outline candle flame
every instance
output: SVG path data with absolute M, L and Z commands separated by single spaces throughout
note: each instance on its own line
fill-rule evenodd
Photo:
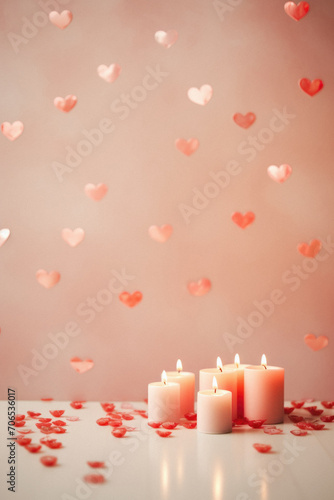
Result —
M 217 381 L 215 376 L 214 375 L 212 383 L 212 387 L 214 391 L 214 393 L 216 393 L 218 386 Z
M 222 373 L 223 369 L 223 366 L 221 358 L 218 355 L 217 360 L 217 367 Z
M 267 368 L 267 360 L 265 354 L 263 354 L 261 358 L 261 366 L 263 366 L 266 370 Z
M 183 369 L 181 360 L 179 358 L 177 361 L 176 368 L 178 373 L 180 373 L 182 370 Z
M 165 370 L 164 369 L 161 375 L 161 380 L 164 385 L 167 385 L 167 375 Z
M 236 366 L 236 368 L 239 368 L 240 364 L 240 358 L 238 353 L 237 355 L 236 353 L 234 362 Z

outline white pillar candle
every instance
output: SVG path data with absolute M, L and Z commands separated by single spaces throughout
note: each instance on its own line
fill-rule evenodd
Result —
M 166 372 L 163 370 L 161 382 L 153 382 L 148 385 L 148 420 L 158 422 L 179 422 L 180 416 L 180 385 L 177 383 L 168 382 Z
M 197 430 L 202 433 L 217 434 L 228 433 L 232 431 L 232 393 L 229 391 L 217 389 L 217 380 L 213 376 L 213 389 L 199 391 L 197 397 Z
M 223 367 L 220 357 L 217 357 L 217 368 L 213 368 L 201 369 L 200 371 L 199 390 L 204 391 L 212 388 L 213 377 L 216 377 L 218 389 L 229 391 L 232 393 L 232 419 L 237 418 L 237 373 L 234 369 Z
M 267 366 L 266 358 L 263 354 L 261 362 L 261 366 L 249 366 L 244 369 L 244 413 L 246 418 L 250 420 L 258 420 L 265 419 L 265 424 L 275 424 L 283 422 L 284 412 L 284 368 L 273 366 Z
M 234 364 L 230 364 L 224 365 L 225 368 L 232 369 L 236 370 L 237 376 L 237 418 L 244 418 L 244 369 L 251 365 L 244 364 L 240 364 L 240 358 L 238 354 L 236 354 Z
M 168 382 L 172 382 L 180 384 L 180 416 L 184 417 L 185 414 L 189 412 L 194 413 L 195 383 L 195 374 L 191 372 L 186 372 L 182 371 L 182 365 L 181 360 L 177 360 L 177 370 L 173 371 L 167 372 L 167 376 Z

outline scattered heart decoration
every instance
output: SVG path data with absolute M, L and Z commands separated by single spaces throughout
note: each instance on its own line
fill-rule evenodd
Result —
M 10 122 L 3 122 L 1 125 L 1 131 L 6 138 L 12 141 L 16 140 L 22 133 L 24 129 L 24 124 L 20 121 L 16 121 L 11 124 Z
M 36 272 L 36 278 L 39 284 L 43 286 L 48 289 L 51 288 L 56 285 L 59 281 L 61 276 L 59 272 L 55 271 L 50 271 L 49 274 L 46 270 L 42 269 L 41 269 Z
M 208 293 L 211 289 L 211 282 L 210 280 L 206 278 L 202 278 L 196 282 L 194 281 L 190 282 L 187 287 L 190 294 L 194 296 L 202 296 Z
M 321 79 L 316 79 L 312 81 L 307 78 L 303 78 L 299 80 L 299 85 L 302 90 L 310 96 L 312 97 L 318 93 L 323 87 L 324 85 Z
M 308 13 L 309 9 L 309 5 L 307 2 L 303 1 L 299 2 L 297 5 L 293 2 L 290 1 L 285 3 L 284 8 L 286 14 L 296 21 L 298 21 L 301 19 Z
M 326 347 L 327 346 L 329 341 L 327 336 L 321 335 L 317 337 L 313 334 L 308 334 L 304 336 L 304 341 L 307 346 L 314 351 L 317 351 L 322 349 Z
M 64 228 L 61 234 L 63 239 L 69 246 L 74 247 L 76 246 L 83 241 L 85 234 L 84 230 L 81 228 L 77 228 L 73 230 L 72 230 L 68 228 Z
M 148 230 L 149 234 L 150 237 L 154 240 L 161 243 L 165 242 L 169 239 L 172 234 L 173 230 L 172 226 L 168 224 L 164 224 L 166 225 L 158 226 L 154 225 L 150 226 Z
M 256 116 L 253 112 L 249 112 L 244 115 L 240 113 L 238 113 L 234 114 L 233 119 L 236 124 L 241 127 L 246 129 L 250 127 L 255 121 L 256 120 Z
M 244 214 L 243 214 L 239 212 L 234 212 L 231 217 L 233 222 L 241 228 L 244 229 L 251 224 L 252 224 L 255 219 L 255 215 L 254 213 L 250 211 Z
M 68 112 L 72 110 L 76 104 L 77 102 L 77 97 L 74 95 L 68 95 L 64 98 L 60 97 L 56 97 L 54 100 L 54 106 L 58 109 L 64 112 Z
M 164 31 L 157 31 L 154 36 L 157 43 L 161 45 L 165 48 L 169 48 L 176 42 L 178 38 L 178 34 L 176 30 L 172 29 L 166 32 Z
M 196 152 L 199 146 L 199 142 L 198 139 L 192 138 L 191 138 L 187 140 L 183 138 L 179 138 L 175 140 L 175 145 L 178 150 L 187 156 L 191 156 L 194 152 Z
M 111 64 L 109 67 L 103 64 L 98 66 L 97 71 L 98 75 L 107 82 L 109 83 L 113 83 L 119 76 L 121 71 L 121 67 L 117 64 Z
M 302 255 L 306 257 L 313 258 L 318 254 L 321 249 L 322 245 L 321 241 L 315 239 L 310 242 L 310 244 L 305 243 L 305 242 L 298 245 L 298 250 Z
M 196 104 L 202 105 L 204 106 L 210 101 L 212 97 L 213 91 L 212 87 L 208 84 L 204 84 L 199 88 L 193 87 L 189 89 L 187 94 L 190 101 L 191 101 Z
M 124 292 L 120 293 L 119 298 L 120 301 L 125 305 L 131 308 L 135 307 L 136 305 L 140 303 L 143 297 L 142 293 L 140 291 L 136 291 L 132 293 L 132 294 L 128 292 Z
M 91 183 L 87 183 L 84 189 L 85 190 L 85 194 L 90 198 L 95 201 L 99 201 L 103 199 L 106 194 L 108 190 L 108 188 L 105 184 L 101 183 L 97 185 Z
M 10 230 L 8 228 L 4 228 L 0 230 L 0 247 L 7 241 L 10 235 Z
M 267 172 L 270 178 L 276 182 L 281 183 L 285 182 L 291 174 L 292 173 L 292 169 L 290 165 L 286 164 L 283 164 L 279 166 L 279 167 L 275 165 L 272 165 L 267 168 Z
M 71 22 L 73 18 L 72 14 L 69 10 L 65 10 L 60 13 L 56 11 L 51 11 L 49 14 L 49 19 L 51 23 L 60 29 L 65 29 Z
M 93 368 L 94 364 L 93 360 L 89 359 L 83 360 L 81 358 L 77 357 L 73 357 L 70 361 L 70 363 L 73 369 L 77 372 L 81 374 L 84 373 Z

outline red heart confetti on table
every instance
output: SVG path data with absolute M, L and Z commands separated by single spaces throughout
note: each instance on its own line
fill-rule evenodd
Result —
M 26 437 L 22 436 L 18 436 L 16 439 L 16 442 L 21 446 L 25 446 L 31 443 L 31 438 Z
M 10 235 L 10 230 L 8 228 L 4 228 L 0 230 L 0 247 L 7 241 Z
M 175 29 L 171 29 L 166 32 L 161 30 L 156 32 L 154 36 L 156 42 L 163 46 L 165 48 L 169 48 L 176 42 L 178 38 L 178 34 L 176 30 Z
M 283 429 L 278 428 L 274 427 L 270 427 L 266 428 L 265 426 L 264 431 L 264 433 L 271 435 L 276 435 L 281 434 L 283 433 Z
M 29 443 L 31 444 L 27 444 L 25 447 L 28 451 L 32 453 L 36 453 L 39 452 L 42 447 L 40 444 L 39 444 Z
M 172 234 L 173 230 L 172 226 L 168 224 L 164 224 L 166 225 L 159 226 L 153 225 L 149 227 L 148 232 L 150 237 L 154 240 L 161 243 L 165 242 L 169 239 Z
M 31 433 L 35 432 L 30 429 L 26 429 L 28 428 L 24 429 L 23 428 L 21 429 L 16 429 L 17 432 L 21 434 L 25 434 L 23 435 Z
M 120 438 L 124 437 L 127 431 L 126 428 L 122 427 L 120 427 L 112 430 L 112 435 L 115 437 Z
M 106 417 L 102 418 L 100 418 L 97 420 L 96 421 L 97 424 L 101 426 L 105 426 L 109 425 L 110 419 Z
M 36 278 L 39 284 L 43 286 L 48 289 L 51 288 L 56 285 L 59 281 L 61 276 L 59 272 L 55 271 L 51 271 L 49 272 L 43 269 L 41 269 L 36 272 Z
M 160 427 L 161 427 L 162 423 L 163 422 L 159 422 L 149 421 L 147 422 L 149 426 L 156 429 Z
M 205 278 L 203 278 L 195 282 L 190 282 L 187 287 L 191 295 L 196 296 L 202 296 L 206 294 L 210 291 L 211 287 L 211 283 L 209 279 Z
M 119 295 L 119 299 L 122 303 L 131 308 L 135 307 L 136 305 L 140 303 L 143 297 L 142 293 L 140 291 L 136 291 L 132 293 L 132 294 L 128 292 L 123 292 Z
M 311 407 L 304 407 L 305 410 L 309 411 L 309 413 L 313 416 L 317 416 L 321 415 L 324 411 L 323 409 L 317 409 L 316 405 Z
M 197 421 L 197 413 L 193 412 L 186 412 L 184 416 L 187 420 L 192 421 Z
M 334 408 L 334 401 L 321 401 L 321 403 L 325 408 L 330 409 Z
M 108 412 L 112 412 L 115 408 L 115 404 L 110 402 L 101 402 L 100 404 L 104 411 Z
M 49 467 L 51 466 L 55 466 L 57 463 L 57 457 L 53 456 L 44 456 L 40 458 L 40 462 L 45 466 Z
M 255 443 L 254 442 L 253 446 L 257 451 L 261 453 L 265 453 L 269 452 L 272 448 L 272 446 L 267 444 Z
M 307 78 L 303 78 L 299 80 L 299 85 L 301 89 L 311 97 L 317 94 L 323 87 L 324 86 L 322 80 L 318 79 L 311 81 Z
M 304 336 L 304 341 L 307 346 L 314 351 L 317 351 L 322 349 L 326 347 L 327 346 L 329 341 L 327 337 L 322 335 L 317 337 L 313 334 L 308 334 Z
M 25 420 L 25 415 L 23 414 L 16 414 L 15 417 L 15 421 L 20 421 Z
M 238 113 L 234 114 L 233 119 L 236 124 L 241 127 L 246 129 L 250 127 L 255 121 L 256 120 L 256 116 L 253 112 L 249 112 L 244 115 L 240 113 Z
M 159 429 L 155 431 L 159 436 L 164 438 L 169 437 L 172 433 L 172 431 L 167 431 L 169 430 L 163 431 Z
M 97 71 L 98 75 L 107 82 L 109 83 L 113 83 L 119 76 L 121 72 L 121 67 L 117 64 L 111 64 L 109 67 L 103 64 L 98 66 Z
M 293 407 L 298 409 L 303 407 L 305 403 L 305 400 L 295 401 L 297 400 L 293 400 L 292 399 L 291 404 Z
M 104 468 L 105 466 L 105 462 L 101 461 L 87 461 L 87 464 L 92 468 Z
M 308 13 L 309 9 L 309 5 L 307 2 L 303 1 L 300 2 L 296 5 L 294 2 L 290 1 L 284 4 L 284 9 L 287 15 L 289 15 L 293 20 L 298 21 L 301 19 Z
M 212 87 L 208 84 L 204 84 L 199 88 L 193 87 L 189 89 L 187 94 L 190 101 L 197 104 L 205 106 L 212 98 L 213 91 Z
M 10 122 L 3 122 L 1 125 L 1 131 L 6 138 L 12 141 L 16 140 L 22 133 L 24 129 L 24 124 L 20 121 L 16 121 L 11 124 Z
M 279 167 L 275 165 L 272 165 L 267 168 L 267 172 L 270 178 L 276 182 L 281 183 L 285 182 L 292 172 L 292 169 L 290 165 L 286 164 L 283 164 L 279 166 Z
M 195 429 L 197 426 L 197 422 L 196 422 L 187 421 L 182 423 L 183 427 L 187 428 L 188 429 Z
M 194 138 L 190 138 L 187 140 L 183 138 L 179 138 L 175 140 L 175 145 L 178 150 L 187 156 L 191 156 L 194 152 L 196 152 L 199 146 L 199 142 L 198 139 Z
M 305 436 L 309 433 L 306 430 L 296 429 L 292 430 L 290 430 L 290 433 L 296 436 Z
M 105 184 L 101 183 L 97 185 L 91 184 L 93 183 L 87 183 L 84 189 L 85 190 L 85 194 L 93 200 L 96 201 L 100 201 L 106 194 L 108 190 L 108 188 Z
M 67 95 L 65 98 L 61 97 L 56 97 L 54 100 L 54 106 L 58 109 L 64 112 L 68 112 L 72 110 L 76 104 L 77 102 L 77 97 L 74 95 Z
M 42 414 L 38 412 L 28 411 L 27 412 L 27 413 L 30 417 L 35 418 L 40 416 Z
M 166 429 L 171 430 L 172 430 L 176 428 L 178 424 L 175 422 L 163 422 L 161 426 Z
M 51 23 L 60 29 L 65 29 L 71 22 L 73 18 L 72 14 L 69 10 L 65 10 L 60 13 L 56 11 L 51 11 L 49 14 L 49 19 Z
M 85 231 L 81 228 L 77 228 L 73 230 L 72 230 L 68 228 L 64 228 L 61 234 L 63 239 L 69 246 L 74 247 L 76 246 L 83 241 L 85 235 Z
M 321 417 L 320 415 L 320 420 L 324 422 L 333 422 L 334 420 L 334 415 L 322 415 Z
M 298 423 L 303 421 L 304 419 L 304 417 L 299 415 L 288 415 L 288 418 L 294 423 Z
M 243 229 L 252 224 L 255 219 L 255 214 L 252 212 L 248 212 L 244 214 L 243 214 L 239 212 L 234 212 L 231 217 L 233 222 Z
M 73 369 L 77 372 L 81 374 L 84 373 L 93 368 L 94 364 L 93 360 L 89 359 L 83 360 L 81 358 L 77 357 L 73 357 L 70 361 L 70 363 Z
M 14 426 L 17 427 L 23 427 L 25 425 L 26 421 L 24 420 L 18 420 L 14 422 Z
M 101 484 L 105 482 L 105 477 L 101 474 L 87 474 L 89 475 L 85 475 L 83 479 L 84 479 L 85 482 L 93 484 Z
M 295 408 L 293 407 L 284 407 L 284 414 L 289 414 L 293 412 Z
M 76 402 L 71 402 L 70 405 L 73 409 L 81 409 L 83 408 L 83 404 L 80 402 L 74 401 Z M 72 417 L 77 419 L 79 417 Z
M 253 420 L 246 419 L 246 424 L 250 426 L 251 428 L 255 428 L 256 429 L 261 428 L 266 420 L 265 419 L 261 419 Z
M 79 419 L 79 417 L 75 416 L 68 416 L 70 417 L 66 417 L 66 420 L 74 422 L 74 421 L 78 421 Z
M 298 250 L 302 255 L 306 257 L 313 258 L 318 254 L 321 249 L 322 245 L 321 241 L 315 239 L 310 242 L 310 244 L 305 243 L 305 242 L 298 245 Z

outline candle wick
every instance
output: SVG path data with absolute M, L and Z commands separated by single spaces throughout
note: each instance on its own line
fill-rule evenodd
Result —
M 265 368 L 263 369 L 267 369 L 267 366 L 265 365 L 261 365 Z
M 179 369 L 176 371 L 179 373 L 182 371 Z
M 215 386 L 214 390 L 215 395 L 216 394 L 217 388 Z

